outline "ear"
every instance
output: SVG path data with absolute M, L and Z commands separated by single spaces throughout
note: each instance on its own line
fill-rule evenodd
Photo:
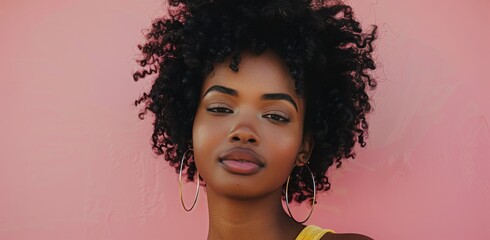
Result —
M 299 167 L 306 165 L 309 161 L 315 142 L 314 144 L 313 134 L 310 133 L 312 132 L 308 132 L 308 133 L 304 135 L 301 147 L 298 153 L 296 161 L 296 166 L 301 166 Z

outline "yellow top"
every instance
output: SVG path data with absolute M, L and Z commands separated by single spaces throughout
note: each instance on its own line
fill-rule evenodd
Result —
M 308 225 L 302 230 L 296 238 L 295 240 L 320 240 L 323 236 L 325 234 L 329 232 L 335 233 L 333 230 L 329 229 L 323 229 L 317 226 L 313 225 Z

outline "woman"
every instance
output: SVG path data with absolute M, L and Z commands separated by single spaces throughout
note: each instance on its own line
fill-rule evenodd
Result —
M 140 118 L 149 110 L 155 114 L 154 131 L 152 136 L 154 152 L 161 154 L 178 171 L 181 188 L 183 175 L 198 185 L 193 204 L 188 206 L 182 198 L 183 208 L 189 211 L 195 206 L 199 192 L 199 185 L 206 186 L 210 221 L 207 239 L 372 239 L 360 234 L 339 233 L 312 225 L 304 225 L 307 219 L 296 219 L 288 209 L 292 201 L 309 203 L 313 211 L 317 191 L 328 191 L 330 187 L 326 171 L 335 162 L 339 168 L 343 158 L 355 158 L 353 147 L 357 141 L 364 148 L 368 125 L 365 116 L 371 109 L 365 85 L 372 91 L 377 83 L 366 71 L 376 69 L 372 56 L 372 42 L 376 37 L 376 26 L 368 33 L 363 33 L 358 22 L 353 17 L 351 8 L 339 1 L 283 0 L 232 0 L 196 1 L 170 0 L 169 15 L 155 21 L 146 36 L 147 42 L 139 47 L 143 57 L 138 61 L 144 69 L 134 74 L 135 80 L 155 73 L 159 73 L 149 93 L 145 93 L 134 104 L 146 103 Z M 287 213 L 282 208 L 281 198 L 286 201 Z

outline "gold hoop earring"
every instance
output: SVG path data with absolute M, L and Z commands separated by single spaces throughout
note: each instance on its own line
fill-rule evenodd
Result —
M 182 174 L 183 165 L 186 154 L 189 150 L 189 148 L 184 154 L 180 163 L 179 180 L 179 191 L 182 207 L 183 207 L 185 211 L 190 212 L 195 206 L 198 198 L 199 192 L 200 180 L 199 176 L 199 172 L 197 170 L 197 181 L 196 192 L 193 204 L 192 205 L 190 208 L 187 208 L 184 203 L 183 197 Z
M 286 205 L 289 215 L 295 222 L 299 223 L 303 223 L 307 221 L 310 217 L 312 214 L 316 200 L 316 185 L 314 175 L 310 168 L 306 165 L 304 165 L 308 170 L 310 173 L 312 179 L 313 185 L 313 200 L 311 209 L 306 219 L 302 221 L 297 221 L 293 216 L 289 207 L 288 201 L 289 203 L 288 193 L 288 189 L 291 173 L 288 177 L 286 185 L 286 190 L 285 195 L 286 201 Z

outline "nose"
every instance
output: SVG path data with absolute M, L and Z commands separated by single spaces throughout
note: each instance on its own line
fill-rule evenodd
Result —
M 259 141 L 257 136 L 250 128 L 246 127 L 242 127 L 237 129 L 236 129 L 230 133 L 229 137 L 229 141 L 233 143 L 234 142 L 238 142 L 244 144 L 250 143 L 250 144 L 254 145 L 258 145 Z
M 248 114 L 244 114 L 243 110 L 242 113 L 237 116 L 236 121 L 231 130 L 228 137 L 229 142 L 233 143 L 237 142 L 243 144 L 249 144 L 256 145 L 261 144 L 257 133 L 255 124 L 257 121 L 257 116 L 252 113 Z

